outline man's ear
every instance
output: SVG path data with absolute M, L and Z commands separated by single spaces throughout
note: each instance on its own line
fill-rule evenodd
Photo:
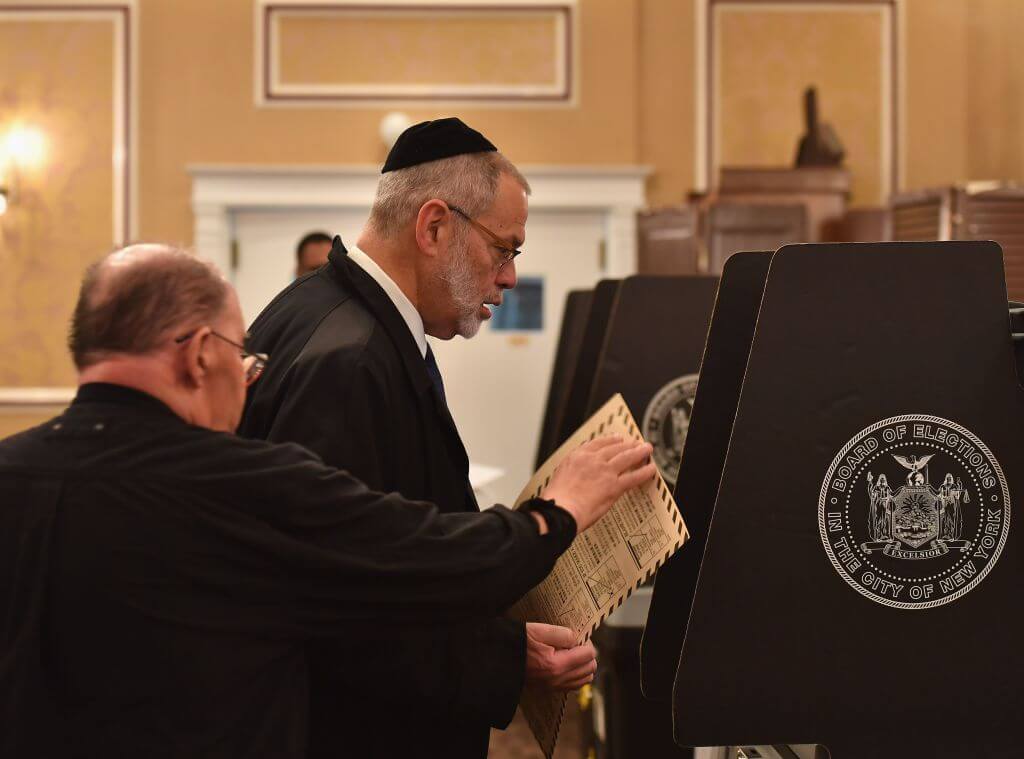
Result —
M 200 327 L 186 343 L 182 352 L 182 373 L 183 381 L 191 388 L 198 388 L 203 386 L 208 373 L 208 358 L 206 353 L 210 346 L 209 336 L 212 330 L 208 327 Z
M 453 216 L 444 202 L 438 199 L 431 199 L 421 206 L 417 215 L 414 232 L 417 245 L 421 251 L 429 256 L 436 256 L 446 248 L 451 236 L 451 225 Z

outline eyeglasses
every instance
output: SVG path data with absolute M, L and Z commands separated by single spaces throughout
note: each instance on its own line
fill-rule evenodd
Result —
M 247 350 L 243 345 L 239 344 L 217 332 L 211 329 L 210 334 L 238 349 L 242 360 L 245 373 L 245 381 L 247 386 L 256 381 L 262 373 L 270 356 L 264 353 L 253 353 Z M 196 329 L 175 339 L 175 343 L 183 344 L 196 334 Z
M 500 260 L 497 267 L 498 272 L 504 266 L 521 254 L 520 250 L 510 247 L 506 241 L 483 225 L 476 221 L 460 208 L 449 204 L 449 209 L 457 214 L 465 220 L 478 231 L 490 238 L 494 246 L 502 252 L 503 256 Z

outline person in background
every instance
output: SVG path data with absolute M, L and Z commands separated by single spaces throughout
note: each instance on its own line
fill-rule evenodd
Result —
M 501 613 L 546 574 L 577 533 L 602 515 L 623 491 L 653 476 L 648 447 L 606 438 L 585 445 L 557 471 L 545 491 L 517 513 L 498 507 L 483 514 L 441 514 L 435 505 L 373 491 L 299 446 L 242 439 L 232 434 L 242 413 L 246 385 L 258 377 L 268 357 L 248 351 L 240 306 L 231 287 L 212 266 L 172 247 L 139 244 L 113 254 L 87 270 L 76 306 L 69 343 L 79 374 L 78 394 L 65 413 L 0 445 L 0 757 L 148 757 L 300 759 L 307 751 L 308 672 L 304 648 L 315 640 L 335 640 L 358 624 L 386 635 L 397 628 Z
M 487 138 L 455 117 L 415 124 L 398 137 L 383 167 L 370 217 L 357 243 L 349 249 L 336 237 L 327 266 L 288 287 L 270 303 L 251 327 L 254 348 L 276 356 L 265 377 L 250 392 L 240 434 L 256 438 L 297 442 L 384 492 L 396 491 L 409 498 L 431 500 L 456 513 L 476 513 L 479 509 L 468 479 L 468 457 L 447 405 L 441 372 L 426 338 L 472 337 L 517 280 L 514 260 L 526 238 L 528 182 Z M 490 727 L 503 728 L 512 720 L 525 683 L 561 690 L 576 689 L 593 675 L 597 653 L 589 643 L 577 646 L 572 629 L 487 616 L 481 609 L 479 621 L 389 630 L 383 648 L 378 630 L 352 628 L 347 641 L 366 640 L 362 645 L 339 646 L 326 640 L 311 647 L 311 757 L 368 756 L 380 757 L 443 756 L 449 759 L 479 759 L 487 754 Z M 516 403 L 515 396 L 494 398 L 494 403 Z
M 314 231 L 305 235 L 298 244 L 296 250 L 296 264 L 295 277 L 299 278 L 321 267 L 327 262 L 327 258 L 332 246 L 332 237 L 321 231 Z

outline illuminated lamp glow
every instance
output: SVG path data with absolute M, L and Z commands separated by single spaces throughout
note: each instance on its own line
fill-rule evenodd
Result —
M 11 129 L 4 139 L 4 151 L 8 159 L 17 166 L 27 168 L 37 166 L 43 162 L 46 152 L 46 141 L 41 131 L 37 128 L 24 126 L 16 126 Z

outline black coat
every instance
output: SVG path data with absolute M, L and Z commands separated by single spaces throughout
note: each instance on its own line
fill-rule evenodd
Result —
M 498 507 L 483 515 L 440 515 L 432 506 L 374 492 L 297 445 L 273 445 L 190 426 L 153 397 L 111 385 L 85 385 L 67 412 L 42 426 L 0 442 L 0 757 L 227 758 L 298 759 L 305 755 L 308 691 L 306 648 L 311 641 L 333 638 L 357 625 L 394 626 L 405 620 L 447 621 L 500 612 L 547 573 L 576 532 L 571 517 L 560 509 L 538 504 L 553 530 L 541 538 L 530 518 Z
M 248 436 L 300 443 L 318 453 L 328 464 L 347 470 L 374 488 L 436 503 L 443 512 L 476 512 L 478 508 L 468 483 L 468 457 L 446 405 L 435 390 L 415 340 L 394 304 L 376 281 L 351 259 L 337 237 L 326 266 L 292 284 L 269 304 L 250 328 L 250 349 L 271 355 L 266 371 L 251 390 L 240 432 Z M 486 755 L 490 727 L 505 727 L 514 715 L 525 674 L 525 633 L 522 624 L 496 617 L 487 622 L 444 627 L 422 625 L 398 629 L 350 630 L 344 641 L 312 651 L 311 756 L 374 756 L 385 757 L 433 756 L 478 758 Z M 347 689 L 354 678 L 364 685 L 358 689 Z

